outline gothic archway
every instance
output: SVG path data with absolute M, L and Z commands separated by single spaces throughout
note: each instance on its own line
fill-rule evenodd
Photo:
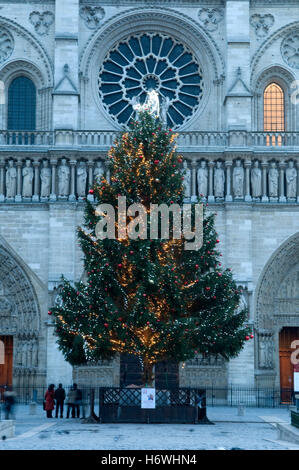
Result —
M 256 289 L 255 316 L 255 323 L 257 336 L 256 349 L 256 375 L 257 383 L 264 385 L 280 385 L 279 344 L 279 335 L 283 328 L 299 328 L 299 301 L 298 297 L 299 287 L 299 232 L 298 232 L 285 241 L 273 254 L 264 269 L 261 275 Z
M 20 388 L 36 386 L 39 382 L 38 378 L 40 375 L 39 346 L 41 325 L 40 314 L 37 298 L 32 284 L 25 270 L 14 256 L 4 247 L 0 245 L 0 337 L 10 348 L 11 356 L 11 363 L 6 369 L 6 378 L 2 375 L 2 381 L 9 382 L 12 375 L 14 387 Z M 0 383 L 0 385 L 6 385 L 6 383 Z

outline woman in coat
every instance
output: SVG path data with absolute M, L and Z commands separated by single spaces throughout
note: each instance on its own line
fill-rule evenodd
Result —
M 55 403 L 54 398 L 54 384 L 50 384 L 52 385 L 49 385 L 48 389 L 45 394 L 45 409 L 47 413 L 47 418 L 52 418 L 52 411 L 54 408 Z

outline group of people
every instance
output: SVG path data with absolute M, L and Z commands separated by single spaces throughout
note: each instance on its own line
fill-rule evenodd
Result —
M 55 391 L 55 384 L 50 384 L 45 394 L 44 401 L 44 409 L 47 414 L 47 418 L 53 418 L 52 413 L 55 408 L 55 416 L 57 419 L 59 414 L 61 419 L 63 418 L 64 408 L 64 404 L 68 405 L 67 406 L 67 413 L 66 418 L 70 418 L 70 411 L 72 418 L 80 418 L 80 407 L 82 404 L 82 391 L 78 387 L 76 383 L 74 383 L 67 395 L 61 383 Z

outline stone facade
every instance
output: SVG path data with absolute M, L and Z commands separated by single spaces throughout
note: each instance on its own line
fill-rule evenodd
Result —
M 299 64 L 294 50 L 299 39 L 299 6 L 297 1 L 266 0 L 163 0 L 150 2 L 139 0 L 58 0 L 6 1 L 0 0 L 1 37 L 0 48 L 0 220 L 0 335 L 14 335 L 14 382 L 21 386 L 72 381 L 117 385 L 119 380 L 119 362 L 72 370 L 57 349 L 47 311 L 54 301 L 61 274 L 73 281 L 80 279 L 83 273 L 81 255 L 76 238 L 76 227 L 82 222 L 83 198 L 96 175 L 104 171 L 107 152 L 117 134 L 128 120 L 132 97 L 129 89 L 135 86 L 143 93 L 151 83 L 162 91 L 168 89 L 167 114 L 168 124 L 179 131 L 178 146 L 189 172 L 185 199 L 195 201 L 200 193 L 217 213 L 216 223 L 225 266 L 230 266 L 243 293 L 242 303 L 250 308 L 248 321 L 256 338 L 247 343 L 239 356 L 227 364 L 216 358 L 207 360 L 200 358 L 180 366 L 181 385 L 226 385 L 279 384 L 278 335 L 284 326 L 299 326 L 298 294 L 299 244 L 299 122 L 296 90 L 299 77 Z M 21 75 L 30 78 L 36 87 L 36 125 L 33 131 L 8 130 L 8 89 L 13 80 Z M 285 132 L 265 132 L 263 120 L 263 95 L 265 88 L 274 81 L 284 92 Z M 119 101 L 111 104 L 110 97 L 119 92 Z M 110 67 L 117 78 L 112 89 Z M 178 53 L 175 58 L 167 45 Z M 146 67 L 138 76 L 138 67 Z

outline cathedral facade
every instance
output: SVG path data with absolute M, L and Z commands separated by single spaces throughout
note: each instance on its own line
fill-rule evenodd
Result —
M 91 367 L 70 368 L 57 348 L 48 308 L 59 299 L 57 292 L 62 274 L 73 282 L 83 277 L 82 255 L 76 237 L 76 228 L 83 220 L 84 200 L 95 177 L 105 174 L 109 180 L 106 164 L 107 152 L 116 137 L 133 116 L 134 102 L 143 100 L 149 90 L 155 89 L 159 96 L 163 118 L 170 128 L 178 132 L 178 150 L 184 157 L 186 199 L 196 201 L 201 194 L 211 211 L 217 212 L 216 223 L 224 266 L 231 267 L 242 294 L 241 306 L 248 307 L 248 321 L 255 339 L 248 341 L 239 356 L 228 363 L 218 358 L 197 358 L 179 366 L 179 382 L 181 386 L 225 386 L 229 385 L 291 387 L 293 378 L 290 355 L 299 336 L 299 72 L 299 1 L 294 0 L 0 0 L 0 339 L 5 358 L 0 367 L 0 384 L 12 383 L 16 386 L 37 387 L 51 382 L 69 384 L 74 380 L 80 383 L 118 386 L 121 379 L 121 358 Z

